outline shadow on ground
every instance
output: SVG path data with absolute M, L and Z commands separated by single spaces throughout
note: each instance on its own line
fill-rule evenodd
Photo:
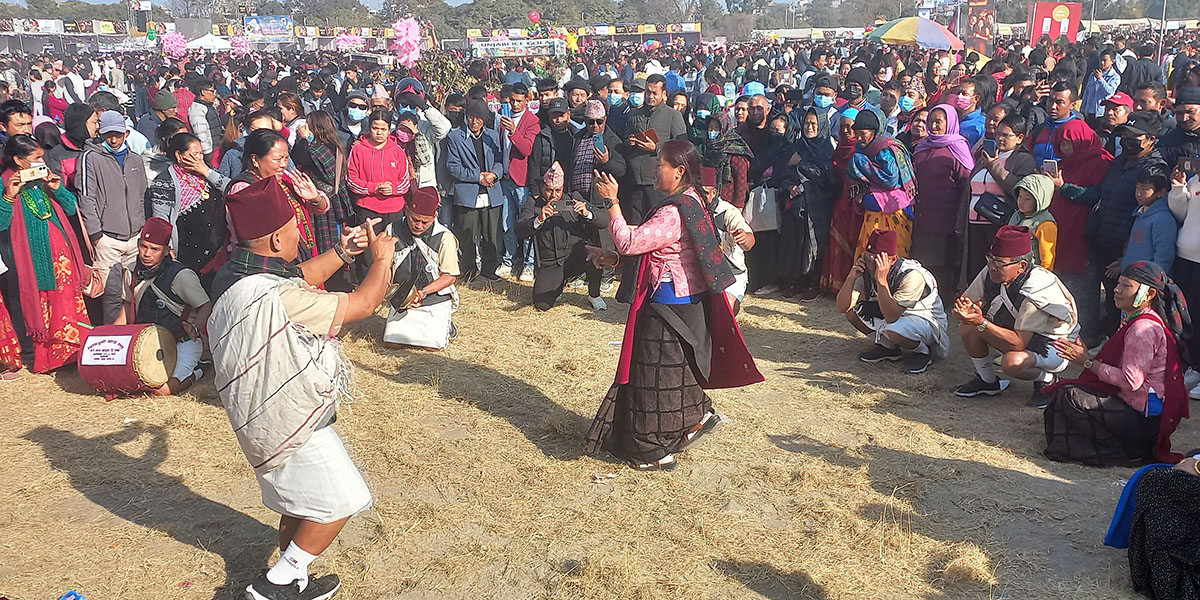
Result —
M 167 430 L 157 426 L 132 425 L 114 433 L 89 438 L 49 426 L 42 426 L 25 433 L 22 438 L 39 445 L 52 467 L 67 474 L 72 486 L 89 500 L 119 517 L 137 525 L 167 533 L 176 540 L 222 557 L 225 567 L 225 585 L 215 591 L 214 600 L 241 598 L 244 587 L 266 563 L 278 539 L 276 530 L 245 514 L 195 493 L 176 477 L 159 472 L 156 468 L 165 461 L 168 451 Z M 152 439 L 143 456 L 132 458 L 115 447 L 135 440 L 144 435 Z

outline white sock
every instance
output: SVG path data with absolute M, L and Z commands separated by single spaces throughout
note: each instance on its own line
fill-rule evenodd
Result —
M 991 357 L 986 356 L 981 358 L 971 357 L 971 360 L 978 375 L 985 383 L 993 383 L 998 380 Z
M 276 585 L 287 585 L 298 580 L 301 592 L 307 587 L 308 579 L 308 567 L 317 556 L 304 551 L 293 541 L 283 553 L 278 561 L 267 573 L 267 580 Z
M 1040 375 L 1035 378 L 1035 381 L 1043 383 L 1049 383 L 1053 381 L 1053 374 L 1048 371 L 1042 370 Z
M 915 353 L 924 354 L 929 354 L 930 350 L 927 344 L 923 342 L 919 342 L 918 346 L 914 350 Z

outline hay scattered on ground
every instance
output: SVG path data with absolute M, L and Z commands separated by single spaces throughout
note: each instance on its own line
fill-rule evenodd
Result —
M 1023 406 L 1029 385 L 1018 384 L 1000 399 L 963 402 L 946 390 L 970 377 L 969 361 L 938 362 L 925 377 L 906 377 L 895 364 L 863 365 L 855 357 L 867 345 L 823 299 L 806 304 L 751 297 L 739 321 L 768 381 L 750 388 L 713 392 L 714 402 L 733 422 L 705 445 L 681 455 L 681 469 L 671 474 L 638 474 L 608 458 L 581 455 L 582 437 L 615 369 L 626 307 L 612 302 L 606 312 L 592 313 L 579 293 L 544 315 L 528 306 L 529 287 L 501 283 L 463 291 L 463 307 L 455 317 L 462 335 L 443 353 L 380 349 L 376 342 L 383 325 L 379 316 L 349 327 L 344 344 L 356 363 L 361 398 L 342 409 L 337 426 L 375 491 L 375 508 L 355 519 L 313 569 L 342 574 L 345 598 L 591 598 L 610 599 L 715 598 L 1131 598 L 1124 554 L 1098 545 L 1128 469 L 1093 469 L 1053 463 L 1042 458 L 1041 414 Z M 275 516 L 265 508 L 208 378 L 183 398 L 102 400 L 71 373 L 0 384 L 0 469 L 9 485 L 0 491 L 0 593 L 15 598 L 56 597 L 72 587 L 93 598 L 231 598 L 272 557 Z M 1176 437 L 1179 447 L 1200 446 L 1190 423 Z

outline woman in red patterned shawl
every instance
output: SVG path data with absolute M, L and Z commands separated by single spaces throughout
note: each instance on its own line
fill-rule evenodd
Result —
M 617 203 L 617 183 L 610 175 L 597 173 L 596 190 L 610 204 L 610 228 L 618 254 L 590 246 L 589 257 L 598 267 L 618 265 L 621 260 L 639 260 L 636 290 L 628 318 L 616 378 L 600 407 L 586 438 L 589 453 L 603 448 L 638 470 L 672 470 L 677 466 L 676 455 L 722 425 L 723 417 L 715 412 L 705 389 L 738 387 L 762 381 L 739 330 L 724 291 L 734 279 L 721 248 L 710 214 L 701 196 L 701 159 L 694 145 L 685 140 L 669 140 L 660 148 L 655 187 L 665 197 L 648 211 L 641 226 L 630 226 Z
M 849 109 L 840 117 L 838 143 L 833 155 L 833 171 L 837 197 L 834 202 L 829 239 L 821 276 L 821 289 L 833 292 L 840 290 L 846 276 L 854 262 L 856 249 L 864 215 L 856 210 L 849 194 L 847 179 L 847 168 L 856 148 L 856 139 L 853 134 L 852 127 L 857 111 Z

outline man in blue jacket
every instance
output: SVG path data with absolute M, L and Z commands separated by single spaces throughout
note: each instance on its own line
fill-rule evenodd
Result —
M 481 100 L 472 100 L 467 103 L 463 124 L 450 132 L 447 138 L 447 166 L 452 184 L 461 253 L 462 278 L 469 282 L 480 274 L 491 282 L 500 279 L 496 273 L 503 243 L 501 225 L 504 197 L 499 183 L 504 174 L 499 137 L 496 130 L 485 128 L 485 122 L 490 118 L 488 106 Z M 477 245 L 482 265 L 476 267 Z

